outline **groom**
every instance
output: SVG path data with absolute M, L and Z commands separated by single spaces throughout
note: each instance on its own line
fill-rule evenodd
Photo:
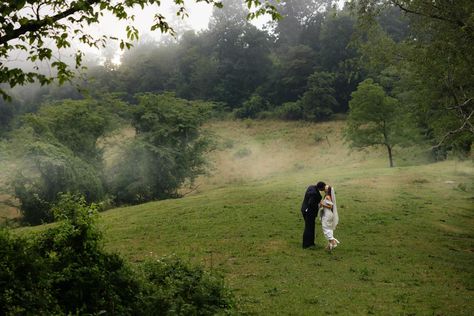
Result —
M 307 189 L 303 201 L 301 208 L 301 211 L 305 222 L 305 226 L 303 236 L 303 240 L 302 247 L 304 248 L 315 247 L 315 220 L 317 216 L 320 200 L 321 202 L 322 197 L 319 191 L 324 189 L 324 182 L 319 182 L 315 185 L 310 185 Z

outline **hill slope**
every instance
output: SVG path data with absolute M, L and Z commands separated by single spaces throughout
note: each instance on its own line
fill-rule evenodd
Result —
M 212 153 L 213 175 L 199 179 L 195 190 L 182 189 L 190 194 L 181 199 L 163 201 L 106 211 L 102 216 L 107 248 L 118 251 L 133 261 L 175 254 L 223 273 L 237 296 L 240 310 L 244 313 L 259 315 L 314 315 L 318 314 L 367 315 L 469 315 L 474 307 L 474 252 L 473 163 L 449 161 L 435 164 L 388 168 L 384 151 L 350 153 L 341 140 L 342 121 L 320 124 L 246 121 L 242 122 L 214 122 L 206 128 L 216 135 L 220 149 Z M 301 250 L 303 223 L 299 209 L 306 186 L 318 180 L 328 181 L 336 188 L 341 222 L 334 234 L 342 243 L 333 253 L 326 252 L 319 221 L 317 225 L 317 249 Z M 412 149 L 396 153 L 395 162 L 407 164 L 418 154 Z
M 200 180 L 198 190 L 183 199 L 163 201 L 109 211 L 103 214 L 108 248 L 119 251 L 134 261 L 145 257 L 175 254 L 224 273 L 230 286 L 235 289 L 242 312 L 261 315 L 284 314 L 288 315 L 341 314 L 405 314 L 468 315 L 474 306 L 473 230 L 474 218 L 472 182 L 474 173 L 472 163 L 446 162 L 420 166 L 388 168 L 384 153 L 350 153 L 342 143 L 340 136 L 342 122 L 313 124 L 264 122 L 216 122 L 207 127 L 220 138 L 221 150 L 213 153 L 214 175 Z M 324 242 L 319 223 L 317 223 L 317 250 L 304 250 L 300 248 L 303 223 L 299 210 L 302 196 L 307 185 L 320 179 L 332 183 L 337 190 L 341 222 L 335 234 L 342 244 L 331 254 L 323 249 Z

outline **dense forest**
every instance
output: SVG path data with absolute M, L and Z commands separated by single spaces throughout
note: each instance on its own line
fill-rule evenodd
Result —
M 468 117 L 472 108 L 470 94 L 472 87 L 472 58 L 470 53 L 472 46 L 472 28 L 469 21 L 473 6 L 466 0 L 441 8 L 438 16 L 435 5 L 428 13 L 414 13 L 396 5 L 387 5 L 374 8 L 371 2 L 355 2 L 340 8 L 332 6 L 332 1 L 284 1 L 277 5 L 283 19 L 269 23 L 261 30 L 247 20 L 247 10 L 240 1 L 228 1 L 222 9 L 215 9 L 207 30 L 199 32 L 188 31 L 172 40 L 160 42 L 143 40 L 122 55 L 120 66 L 113 64 L 108 55 L 103 65 L 91 65 L 84 79 L 75 81 L 71 87 L 51 88 L 28 88 L 11 91 L 15 96 L 13 103 L 1 102 L 2 131 L 13 128 L 13 118 L 18 114 L 35 111 L 45 100 L 93 98 L 117 92 L 122 100 L 135 104 L 136 93 L 172 91 L 178 98 L 217 102 L 240 118 L 262 118 L 273 116 L 285 119 L 326 120 L 336 113 L 347 113 L 352 92 L 356 90 L 359 83 L 369 78 L 382 87 L 387 95 L 395 98 L 413 114 L 414 123 L 433 145 L 438 145 L 445 135 L 463 126 L 460 122 Z M 468 152 L 470 143 L 465 133 L 457 133 L 441 146 Z M 465 131 L 469 130 L 471 123 L 465 120 Z M 451 21 L 451 17 L 459 19 L 459 23 Z M 423 10 L 423 1 L 417 1 Z

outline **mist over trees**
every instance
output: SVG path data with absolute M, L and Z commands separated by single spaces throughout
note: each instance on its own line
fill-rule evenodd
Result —
M 205 172 L 205 153 L 212 148 L 209 140 L 198 131 L 214 106 L 209 103 L 179 99 L 171 94 L 149 94 L 137 96 L 139 103 L 133 106 L 112 96 L 93 99 L 73 100 L 68 99 L 43 105 L 37 112 L 23 115 L 18 127 L 11 131 L 3 142 L 7 156 L 4 160 L 13 162 L 10 171 L 11 192 L 19 201 L 24 223 L 35 224 L 53 221 L 54 217 L 51 211 L 62 193 L 70 193 L 84 196 L 86 202 L 104 202 L 112 205 L 135 204 L 163 198 L 178 197 L 177 190 L 186 182 L 191 182 L 199 175 Z M 118 142 L 117 157 L 105 163 L 103 143 L 127 126 L 134 129 L 133 135 Z
M 6 83 L 11 87 L 28 83 L 38 82 L 42 85 L 49 84 L 55 81 L 62 83 L 69 80 L 75 76 L 75 71 L 83 67 L 84 52 L 76 47 L 69 56 L 73 61 L 71 65 L 58 56 L 73 44 L 81 43 L 86 46 L 98 48 L 103 47 L 108 40 L 113 40 L 119 42 L 120 49 L 132 47 L 131 41 L 138 39 L 139 33 L 133 23 L 135 19 L 134 7 L 140 7 L 155 10 L 154 20 L 150 27 L 150 31 L 159 30 L 163 33 L 175 33 L 163 14 L 160 1 L 152 0 L 129 0 L 125 1 L 81 0 L 69 2 L 60 0 L 31 0 L 29 1 L 3 1 L 0 5 L 0 58 L 7 60 L 17 53 L 24 55 L 23 59 L 34 65 L 33 69 L 26 69 L 15 64 L 0 63 L 0 95 L 5 99 L 11 99 L 10 95 L 4 90 L 1 84 Z M 86 27 L 99 23 L 105 13 L 114 16 L 117 20 L 129 23 L 125 28 L 127 38 L 120 38 L 108 35 L 99 35 L 87 32 Z M 274 19 L 279 16 L 272 4 L 267 1 L 253 0 L 243 0 L 251 11 L 249 15 L 255 17 L 265 14 L 270 14 Z M 185 1 L 174 1 L 177 17 L 183 17 L 187 15 Z M 48 74 L 40 70 L 40 66 L 35 62 L 46 62 L 51 70 Z M 208 0 L 205 2 L 218 8 L 222 7 L 222 3 L 214 0 Z

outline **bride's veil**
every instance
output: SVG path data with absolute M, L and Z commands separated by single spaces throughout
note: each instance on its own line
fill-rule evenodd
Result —
M 337 225 L 339 220 L 337 208 L 337 203 L 336 198 L 335 191 L 333 187 L 331 187 L 331 197 L 333 204 L 333 210 L 332 208 L 333 214 L 333 222 L 332 227 L 333 231 L 335 229 Z

